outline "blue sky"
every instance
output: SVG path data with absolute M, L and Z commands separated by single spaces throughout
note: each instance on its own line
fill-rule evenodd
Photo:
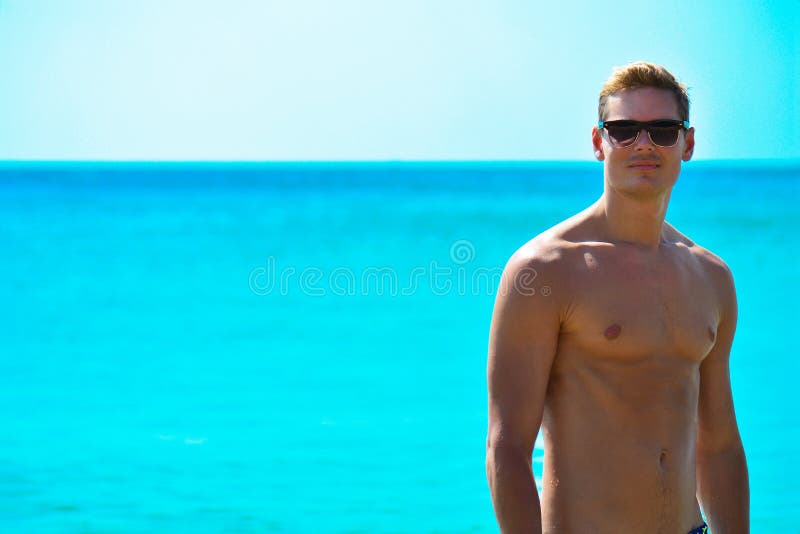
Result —
M 0 159 L 203 160 L 592 160 L 589 132 L 596 116 L 597 93 L 614 66 L 641 59 L 662 63 L 690 88 L 698 159 L 800 158 L 800 1 L 732 3 L 728 2 L 570 2 L 417 0 L 155 1 L 75 1 L 0 0 L 0 118 Z

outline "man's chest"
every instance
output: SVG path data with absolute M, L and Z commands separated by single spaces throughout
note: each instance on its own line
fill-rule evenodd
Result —
M 634 361 L 656 355 L 667 355 L 699 361 L 709 352 L 715 342 L 719 313 L 718 299 L 714 289 L 698 265 L 684 258 L 666 255 L 661 261 L 643 261 L 635 256 L 587 253 L 571 278 L 570 301 L 562 328 L 562 341 L 584 352 L 615 359 Z

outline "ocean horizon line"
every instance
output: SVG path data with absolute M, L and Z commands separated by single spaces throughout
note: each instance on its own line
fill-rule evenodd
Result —
M 0 169 L 58 167 L 110 167 L 125 166 L 129 167 L 164 168 L 192 167 L 197 168 L 234 167 L 246 168 L 317 167 L 372 167 L 425 168 L 462 166 L 477 167 L 485 166 L 525 168 L 570 167 L 576 169 L 590 168 L 602 164 L 595 160 L 537 160 L 515 159 L 457 159 L 447 160 L 379 159 L 303 160 L 158 160 L 135 159 L 0 159 Z M 739 159 L 699 159 L 685 163 L 688 167 L 715 168 L 750 168 L 784 170 L 800 169 L 800 159 L 741 158 Z

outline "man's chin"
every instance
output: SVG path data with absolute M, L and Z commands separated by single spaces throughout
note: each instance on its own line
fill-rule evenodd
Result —
M 615 183 L 611 185 L 619 191 L 632 195 L 643 195 L 650 196 L 657 195 L 670 190 L 674 183 L 667 180 L 662 176 L 650 173 L 637 173 Z

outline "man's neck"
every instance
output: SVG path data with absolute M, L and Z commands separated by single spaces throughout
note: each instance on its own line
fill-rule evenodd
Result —
M 664 240 L 663 233 L 665 218 L 671 191 L 667 191 L 662 194 L 643 198 L 627 196 L 607 187 L 602 196 L 594 206 L 594 211 L 609 242 L 621 242 L 637 244 L 649 249 L 656 250 Z

